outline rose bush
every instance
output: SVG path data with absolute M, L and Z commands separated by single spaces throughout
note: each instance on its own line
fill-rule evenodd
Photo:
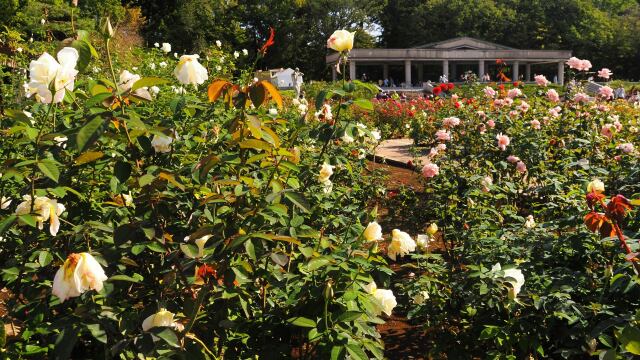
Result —
M 21 58 L 21 66 L 31 65 L 28 84 L 36 99 L 10 94 L 3 104 L 0 176 L 0 242 L 2 290 L 0 313 L 5 331 L 0 347 L 9 358 L 77 358 L 92 354 L 97 357 L 226 358 L 266 357 L 383 358 L 383 345 L 375 325 L 384 322 L 380 314 L 390 315 L 396 303 L 391 290 L 371 290 L 369 284 L 388 285 L 393 274 L 378 246 L 392 230 L 372 227 L 377 219 L 371 196 L 382 192 L 380 175 L 366 169 L 364 156 L 381 138 L 377 132 L 344 116 L 354 107 L 370 112 L 371 101 L 354 97 L 355 92 L 371 88 L 342 84 L 324 89 L 316 102 L 322 110 L 316 118 L 310 109 L 289 103 L 270 83 L 253 79 L 253 68 L 234 73 L 233 57 L 217 44 L 209 54 L 172 56 L 169 43 L 141 52 L 141 64 L 121 65 L 109 50 L 112 31 L 105 31 L 97 52 L 89 37 L 79 38 L 55 57 L 44 55 L 37 60 Z M 273 43 L 269 41 L 257 53 L 262 57 Z

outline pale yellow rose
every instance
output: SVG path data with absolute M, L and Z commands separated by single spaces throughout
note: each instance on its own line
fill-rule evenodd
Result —
M 339 52 L 349 51 L 353 48 L 354 38 L 355 32 L 350 32 L 346 30 L 336 30 L 330 37 L 327 41 L 327 47 L 335 50 Z
M 59 269 L 54 277 L 52 294 L 58 297 L 62 303 L 68 298 L 80 296 L 83 293 L 88 290 L 100 291 L 103 287 L 103 282 L 107 280 L 104 270 L 91 254 L 87 253 L 71 253 L 63 264 Z

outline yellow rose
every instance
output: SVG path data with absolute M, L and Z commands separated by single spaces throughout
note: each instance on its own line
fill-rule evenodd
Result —
M 589 183 L 587 187 L 587 192 L 591 193 L 592 192 L 601 193 L 605 191 L 605 187 L 603 182 L 599 179 L 595 179 Z

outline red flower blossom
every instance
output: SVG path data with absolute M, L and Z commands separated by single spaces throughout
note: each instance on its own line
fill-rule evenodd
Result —
M 259 52 L 263 57 L 266 53 L 268 48 L 275 44 L 274 40 L 275 32 L 273 28 L 274 27 L 270 27 L 270 34 L 268 39 L 260 49 Z
M 437 87 L 434 87 L 432 91 L 433 95 L 438 95 L 442 92 L 442 88 L 439 86 L 435 86 Z

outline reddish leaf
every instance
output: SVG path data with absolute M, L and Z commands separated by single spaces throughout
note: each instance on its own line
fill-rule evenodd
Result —
M 282 109 L 283 107 L 283 100 L 279 92 L 270 82 L 264 80 L 259 82 L 259 83 L 266 91 L 271 97 L 271 99 L 275 101 L 278 107 L 278 108 Z
M 208 97 L 210 102 L 212 102 L 216 101 L 223 91 L 227 86 L 231 85 L 231 83 L 225 80 L 216 80 L 208 86 Z

